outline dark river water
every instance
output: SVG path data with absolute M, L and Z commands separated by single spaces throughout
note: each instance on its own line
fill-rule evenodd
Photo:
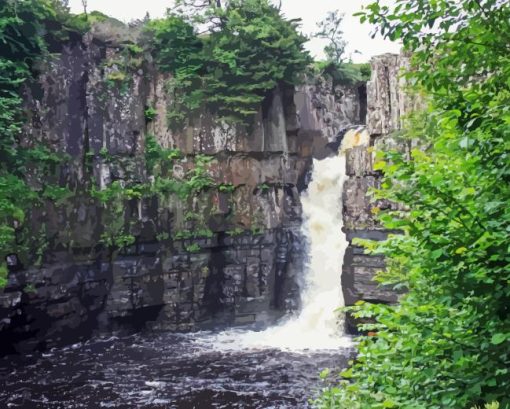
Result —
M 186 335 L 164 334 L 149 334 L 97 339 L 67 347 L 25 357 L 10 356 L 0 359 L 0 408 L 205 408 L 306 408 L 310 406 L 308 402 L 324 384 L 317 375 L 323 368 L 331 368 L 335 374 L 345 366 L 353 350 L 347 348 L 336 351 L 312 351 L 297 353 L 275 349 L 218 351 L 211 340 L 211 335 L 201 333 Z

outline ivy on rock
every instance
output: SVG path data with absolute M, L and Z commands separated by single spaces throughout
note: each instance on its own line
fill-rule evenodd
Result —
M 21 133 L 25 117 L 23 107 L 22 90 L 37 74 L 38 64 L 42 64 L 49 52 L 49 48 L 65 38 L 71 28 L 65 26 L 67 11 L 58 1 L 48 0 L 7 0 L 0 3 L 0 237 L 0 287 L 5 286 L 7 270 L 4 259 L 10 253 L 19 253 L 30 254 L 30 246 L 39 241 L 34 237 L 29 237 L 26 227 L 27 214 L 33 206 L 40 205 L 45 199 L 58 200 L 67 195 L 67 190 L 51 183 L 56 167 L 64 158 L 41 144 L 31 141 L 22 141 Z M 28 184 L 27 175 L 34 182 Z M 44 184 L 36 181 L 45 180 Z M 36 248 L 34 253 L 41 253 Z

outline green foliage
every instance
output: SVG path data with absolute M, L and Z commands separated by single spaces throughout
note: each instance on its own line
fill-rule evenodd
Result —
M 70 14 L 57 1 L 47 0 L 8 0 L 0 3 L 0 227 L 0 259 L 10 252 L 26 249 L 26 244 L 21 239 L 27 236 L 24 223 L 28 212 L 44 199 L 59 201 L 67 195 L 67 189 L 51 185 L 51 178 L 57 166 L 64 158 L 53 153 L 44 147 L 34 143 L 30 146 L 21 143 L 20 136 L 25 117 L 21 96 L 22 88 L 29 83 L 37 72 L 36 67 L 42 64 L 49 53 L 48 48 L 67 35 L 68 29 L 64 26 Z M 25 174 L 31 174 L 33 178 L 45 188 L 29 185 L 25 179 Z M 0 278 L 0 288 L 5 282 L 2 266 L 2 278 Z
M 113 91 L 118 90 L 119 94 L 124 96 L 129 92 L 129 88 L 132 81 L 132 77 L 128 73 L 124 71 L 111 71 L 106 77 L 106 85 L 108 90 Z
M 36 288 L 35 287 L 32 283 L 25 285 L 23 292 L 30 294 L 36 294 L 37 292 Z
M 326 75 L 332 78 L 334 86 L 339 85 L 355 85 L 359 83 L 368 81 L 370 78 L 370 64 L 356 64 L 346 61 L 345 52 L 346 42 L 343 37 L 343 32 L 341 28 L 344 16 L 338 10 L 328 13 L 327 17 L 318 24 L 319 30 L 314 36 L 329 41 L 324 50 L 327 60 L 315 62 L 314 67 L 315 75 Z
M 200 220 L 201 216 L 200 215 L 190 211 L 189 211 L 185 213 L 184 217 L 185 221 L 187 221 Z
M 258 189 L 263 193 L 267 193 L 271 188 L 271 186 L 265 183 L 263 183 L 258 185 Z
M 0 175 L 0 251 L 2 258 L 10 252 L 16 250 L 16 233 L 24 223 L 30 204 L 34 202 L 38 197 L 37 193 L 30 189 L 24 181 L 19 177 L 6 172 Z
M 72 15 L 70 14 L 65 24 L 74 30 L 79 32 L 84 33 L 88 32 L 91 28 L 93 24 L 98 23 L 104 22 L 110 20 L 114 21 L 123 25 L 120 21 L 113 19 L 106 15 L 98 11 L 93 11 L 87 14 L 83 13 L 76 15 Z
M 162 148 L 153 135 L 147 135 L 145 143 L 145 157 L 147 173 L 154 179 L 150 182 L 125 184 L 120 181 L 115 181 L 103 189 L 97 189 L 94 185 L 90 192 L 91 196 L 99 201 L 103 207 L 102 216 L 103 231 L 101 235 L 101 242 L 114 251 L 133 244 L 136 240 L 129 232 L 130 225 L 126 212 L 126 205 L 129 200 L 140 200 L 156 196 L 162 198 L 174 195 L 183 200 L 188 200 L 199 195 L 202 191 L 216 186 L 208 170 L 213 160 L 213 156 L 203 155 L 197 155 L 188 159 L 192 159 L 192 165 L 183 177 L 178 179 L 174 177 L 173 172 L 174 161 L 181 160 L 183 164 L 188 158 L 183 158 L 179 150 Z M 213 237 L 213 232 L 206 227 L 201 215 L 188 211 L 185 216 L 185 221 L 196 221 L 194 231 L 179 231 L 174 234 L 174 239 L 209 238 Z M 166 233 L 160 233 L 157 240 L 167 240 L 170 236 Z M 110 158 L 105 149 L 99 153 L 106 158 Z M 232 185 L 225 185 L 230 189 Z
M 243 235 L 245 231 L 243 228 L 239 227 L 234 227 L 236 228 L 226 231 L 226 234 L 233 237 Z
M 183 230 L 174 232 L 173 238 L 177 240 L 190 239 L 211 238 L 214 236 L 214 232 L 208 228 L 204 227 L 193 231 Z
M 158 233 L 156 236 L 157 241 L 160 242 L 166 241 L 170 239 L 170 235 L 166 232 L 160 232 L 162 233 Z
M 152 107 L 147 107 L 149 108 L 145 109 L 144 114 L 146 122 L 150 122 L 154 120 L 156 118 L 157 114 L 157 113 L 156 109 Z
M 499 405 L 497 402 L 492 402 L 494 403 L 487 404 L 482 408 L 478 406 L 473 407 L 472 409 L 499 409 L 500 406 Z
M 134 243 L 135 239 L 128 231 L 128 227 L 125 213 L 126 205 L 126 201 L 133 198 L 139 199 L 143 194 L 142 193 L 147 186 L 141 185 L 126 188 L 120 181 L 116 181 L 104 189 L 98 190 L 93 186 L 91 192 L 91 196 L 99 201 L 102 205 L 103 210 L 101 219 L 103 228 L 101 235 L 101 243 L 108 247 L 113 251 L 121 249 Z
M 42 263 L 45 250 L 49 244 L 45 227 L 39 232 L 30 232 L 26 221 L 31 219 L 31 210 L 44 206 L 46 200 L 61 206 L 73 193 L 67 187 L 58 185 L 59 166 L 66 158 L 31 140 L 21 140 L 20 136 L 26 115 L 23 111 L 22 91 L 44 68 L 50 53 L 58 51 L 71 32 L 82 33 L 89 30 L 91 25 L 113 20 L 98 12 L 74 16 L 57 0 L 8 0 L 0 3 L 0 122 L 0 261 L 7 253 L 23 251 L 30 254 L 36 264 Z M 269 56 L 280 63 L 268 77 L 252 77 L 257 81 L 243 85 L 260 101 L 266 91 L 280 81 L 293 78 L 301 57 L 294 61 L 289 58 L 303 45 L 291 42 L 304 39 L 294 31 L 296 23 L 284 21 L 275 9 L 263 2 L 250 1 L 247 9 L 239 2 L 224 10 L 210 9 L 228 23 L 223 33 L 216 32 L 208 37 L 197 36 L 195 29 L 176 16 L 149 24 L 148 30 L 153 34 L 155 53 L 158 64 L 166 71 L 173 73 L 176 86 L 182 93 L 184 113 L 193 111 L 202 105 L 203 95 L 210 99 L 217 96 L 220 85 L 228 88 L 241 75 L 247 78 L 263 67 L 257 67 L 259 60 L 250 60 L 248 41 L 253 34 L 258 48 L 274 51 L 279 57 Z M 102 227 L 101 242 L 113 252 L 135 242 L 135 238 L 130 232 L 133 223 L 127 211 L 127 202 L 157 196 L 175 195 L 182 200 L 188 200 L 206 190 L 215 188 L 223 192 L 232 192 L 236 187 L 230 184 L 216 185 L 209 172 L 213 157 L 202 155 L 185 158 L 177 149 L 163 149 L 152 135 L 146 138 L 145 158 L 149 180 L 125 185 L 118 180 L 100 190 L 95 186 L 86 192 L 100 203 Z M 104 63 L 107 92 L 127 93 L 132 80 L 130 72 L 142 66 L 145 49 L 135 44 L 123 44 L 117 60 Z M 227 37 L 234 41 L 238 30 L 243 29 L 242 52 L 232 60 L 239 64 L 237 68 L 224 59 L 232 53 Z M 194 225 L 193 238 L 214 236 L 202 219 Z M 247 22 L 252 17 L 275 25 L 258 31 Z M 187 172 L 174 178 L 173 168 L 178 160 Z M 115 160 L 104 147 L 98 154 L 104 161 L 111 162 Z M 148 107 L 144 115 L 149 122 L 157 115 L 153 107 Z M 0 287 L 5 284 L 6 265 L 0 265 Z M 229 74 L 220 72 L 224 64 L 232 70 Z M 85 159 L 89 164 L 94 152 L 86 152 Z M 243 89 L 232 90 L 232 95 L 242 95 Z M 242 107 L 237 102 L 230 100 L 231 106 Z M 294 40 L 281 36 L 292 35 Z M 164 240 L 165 233 L 157 236 Z
M 118 71 L 108 74 L 107 79 L 107 81 L 114 83 L 121 83 L 125 81 L 126 81 L 127 76 L 126 73 L 125 73 L 121 71 Z
M 369 6 L 362 18 L 377 24 L 387 37 L 402 40 L 406 49 L 413 52 L 412 69 L 406 76 L 418 89 L 427 91 L 430 102 L 428 111 L 410 121 L 402 134 L 402 145 L 410 145 L 410 138 L 420 146 L 407 152 L 390 151 L 379 154 L 376 168 L 385 174 L 381 189 L 374 191 L 374 197 L 400 204 L 399 210 L 381 212 L 380 219 L 386 228 L 403 232 L 380 243 L 364 242 L 369 252 L 384 255 L 388 262 L 387 269 L 376 278 L 382 283 L 407 290 L 395 306 L 361 304 L 349 309 L 357 318 L 371 318 L 372 323 L 362 325 L 360 329 L 377 335 L 360 337 L 358 359 L 344 375 L 345 380 L 338 387 L 327 389 L 316 403 L 317 407 L 354 409 L 359 408 L 467 408 L 498 400 L 501 409 L 510 408 L 510 285 L 509 233 L 510 229 L 510 70 L 509 36 L 510 6 L 507 2 L 466 0 L 462 2 L 399 0 L 391 7 L 383 7 L 376 3 Z
M 509 77 L 508 54 L 510 50 L 509 34 L 504 30 L 508 25 L 508 5 L 505 1 L 491 0 L 465 0 L 457 2 L 441 1 L 430 2 L 398 0 L 393 8 L 374 3 L 368 6 L 366 11 L 360 14 L 360 19 L 377 25 L 377 30 L 389 39 L 402 41 L 406 50 L 413 51 L 413 65 L 416 69 L 412 74 L 413 80 L 445 101 L 451 92 L 451 103 L 462 97 L 464 86 L 474 86 L 473 78 L 485 77 L 484 86 L 487 90 L 497 91 L 496 85 L 502 82 L 507 89 L 506 79 Z M 488 75 L 495 74 L 494 81 Z M 492 96 L 479 95 L 484 99 Z
M 197 194 L 206 189 L 214 186 L 214 181 L 207 171 L 208 165 L 212 162 L 213 158 L 212 156 L 197 154 L 194 159 L 194 167 L 188 172 L 187 176 L 186 189 L 185 189 L 188 194 Z
M 99 152 L 100 157 L 108 162 L 112 160 L 112 156 L 110 155 L 108 150 L 106 147 L 102 147 Z
M 236 186 L 231 183 L 225 183 L 227 184 L 222 184 L 218 185 L 218 191 L 222 193 L 231 193 L 235 191 L 236 187 Z
M 213 231 L 208 228 L 203 228 L 198 230 L 194 233 L 194 237 L 207 238 L 212 238 L 214 235 Z
M 156 174 L 155 168 L 158 163 L 163 157 L 164 153 L 162 148 L 158 143 L 154 135 L 147 135 L 145 139 L 145 157 L 146 169 L 148 173 L 152 174 Z
M 170 14 L 167 18 L 160 20 L 154 20 L 149 23 L 147 28 L 153 37 L 152 40 L 157 64 L 162 71 L 169 72 L 179 75 L 179 70 L 188 70 L 191 74 L 199 71 L 202 67 L 201 53 L 203 48 L 203 44 L 196 34 L 194 28 L 180 17 Z
M 183 231 L 176 231 L 173 236 L 173 238 L 177 240 L 190 239 L 194 237 L 193 233 L 191 231 L 187 231 L 181 230 Z
M 161 147 L 154 136 L 155 135 L 147 135 L 145 142 L 145 155 L 146 167 L 148 174 L 155 176 L 167 176 L 171 174 L 174 162 L 182 157 L 182 153 L 177 149 L 165 149 Z
M 35 63 L 47 54 L 47 45 L 43 38 L 47 32 L 46 21 L 55 20 L 55 14 L 50 2 L 44 1 L 5 1 L 0 4 L 0 44 L 4 44 L 0 49 L 0 153 L 2 168 L 7 168 L 11 170 L 22 171 L 24 160 L 20 157 L 18 137 L 23 123 L 22 100 L 20 94 L 21 86 L 31 78 Z
M 264 233 L 264 227 L 260 225 L 258 225 L 254 223 L 253 222 L 251 228 L 250 226 L 250 231 L 252 235 L 260 235 Z
M 363 64 L 347 63 L 338 64 L 330 61 L 319 61 L 314 64 L 314 68 L 316 75 L 330 76 L 333 81 L 333 86 L 340 85 L 354 85 L 367 82 L 370 78 L 371 72 L 370 64 L 366 63 Z
M 208 168 L 214 157 L 206 155 L 197 155 L 193 158 L 193 166 L 188 170 L 183 178 L 176 179 L 173 175 L 173 167 L 174 161 L 181 158 L 181 151 L 173 149 L 162 149 L 154 138 L 149 137 L 146 142 L 146 160 L 148 173 L 155 176 L 154 182 L 151 186 L 151 192 L 160 196 L 167 196 L 175 193 L 182 200 L 186 200 L 199 193 L 215 186 L 214 179 L 209 175 Z
M 97 22 L 104 22 L 110 20 L 110 19 L 115 20 L 101 12 L 100 12 L 96 10 L 89 12 L 86 16 L 86 20 L 91 24 L 93 24 Z M 84 14 L 80 14 L 79 17 L 84 17 Z
M 134 57 L 138 56 L 144 52 L 144 50 L 140 45 L 136 44 L 127 44 L 126 43 L 125 48 L 128 52 L 130 56 Z
M 34 238 L 36 242 L 35 251 L 36 259 L 34 263 L 35 266 L 39 267 L 43 265 L 44 256 L 49 244 L 47 238 L 46 224 L 43 224 L 39 232 L 38 236 Z
M 153 51 L 160 69 L 173 73 L 173 78 L 168 85 L 168 90 L 172 95 L 173 104 L 169 116 L 170 126 L 181 127 L 185 120 L 201 108 L 205 108 L 222 119 L 232 123 L 248 124 L 258 111 L 261 103 L 269 91 L 281 83 L 295 84 L 311 60 L 303 47 L 306 38 L 297 32 L 298 20 L 285 20 L 278 9 L 265 0 L 233 0 L 224 9 L 210 5 L 207 13 L 209 18 L 218 22 L 207 36 L 199 36 L 194 27 L 181 16 L 171 14 L 165 19 L 150 22 L 148 29 L 153 37 Z
M 191 253 L 195 253 L 200 251 L 201 249 L 200 245 L 197 244 L 197 243 L 193 243 L 185 246 L 185 250 Z
M 179 230 L 175 231 L 173 235 L 174 239 L 180 240 L 185 239 L 190 239 L 211 238 L 214 236 L 214 232 L 208 227 L 205 219 L 205 215 L 201 213 L 196 213 L 189 211 L 185 213 L 185 220 L 188 226 L 194 226 L 185 230 Z
M 103 63 L 106 73 L 106 90 L 112 93 L 118 92 L 122 97 L 128 94 L 133 83 L 133 74 L 143 67 L 144 61 L 143 55 L 144 49 L 140 46 L 136 44 L 127 44 L 123 44 L 116 58 L 108 60 Z M 107 95 L 102 95 L 101 98 L 102 102 L 106 101 Z M 150 109 L 146 114 L 151 115 L 152 111 Z
M 4 288 L 7 283 L 7 278 L 8 270 L 6 265 L 5 262 L 2 261 L 0 264 L 0 288 Z
M 200 106 L 200 102 L 205 96 L 201 76 L 204 69 L 203 42 L 197 36 L 193 27 L 181 18 L 170 14 L 166 19 L 151 21 L 147 28 L 152 37 L 152 46 L 159 69 L 165 72 L 171 72 L 174 76 L 173 80 L 168 84 L 168 92 L 172 94 L 173 104 L 168 116 L 169 124 L 174 128 L 183 125 L 186 118 Z
M 135 243 L 136 240 L 134 236 L 130 234 L 111 234 L 110 232 L 106 232 L 101 235 L 101 243 L 102 243 L 111 248 L 115 248 L 122 249 L 131 245 Z

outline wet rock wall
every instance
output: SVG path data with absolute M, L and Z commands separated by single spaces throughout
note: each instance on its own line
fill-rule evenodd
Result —
M 420 101 L 405 92 L 406 86 L 405 81 L 400 74 L 408 65 L 408 59 L 401 55 L 385 54 L 371 59 L 371 79 L 367 85 L 367 129 L 370 135 L 370 146 L 358 146 L 347 152 L 347 179 L 344 188 L 343 204 L 344 208 L 344 221 L 347 238 L 350 243 L 345 255 L 342 279 L 345 305 L 350 306 L 361 300 L 378 303 L 392 303 L 397 301 L 398 295 L 389 288 L 381 287 L 373 279 L 374 275 L 385 267 L 384 259 L 379 256 L 367 255 L 362 248 L 353 244 L 351 240 L 358 238 L 376 240 L 384 240 L 390 232 L 384 229 L 377 221 L 375 215 L 380 210 L 388 209 L 395 205 L 386 201 L 373 201 L 369 194 L 370 189 L 380 187 L 381 175 L 379 171 L 374 170 L 374 151 L 381 147 L 398 147 L 406 150 L 406 146 L 400 146 L 392 135 L 401 129 L 405 115 L 418 108 Z M 356 332 L 356 324 L 352 318 L 348 317 L 347 324 L 349 332 Z
M 133 41 L 131 32 L 113 37 L 104 34 L 100 28 L 65 45 L 42 72 L 38 82 L 26 88 L 25 99 L 28 120 L 23 139 L 28 146 L 37 142 L 66 155 L 67 159 L 56 168 L 52 176 L 62 186 L 70 189 L 72 195 L 59 203 L 49 202 L 32 210 L 28 221 L 30 229 L 42 236 L 38 260 L 18 254 L 21 263 L 10 270 L 8 286 L 0 291 L 0 337 L 3 352 L 21 352 L 45 348 L 87 337 L 95 332 L 122 329 L 158 329 L 184 331 L 251 323 L 265 324 L 299 304 L 299 278 L 303 271 L 304 243 L 300 232 L 301 218 L 300 190 L 304 189 L 313 158 L 343 127 L 364 121 L 364 111 L 358 87 L 333 87 L 327 79 L 313 79 L 306 85 L 293 90 L 283 85 L 268 96 L 251 128 L 232 128 L 220 123 L 205 111 L 190 119 L 182 130 L 171 131 L 166 120 L 169 101 L 167 86 L 168 76 L 158 72 L 148 56 L 131 55 L 125 48 Z M 104 206 L 88 193 L 92 188 L 100 191 L 117 182 L 127 186 L 154 183 L 145 161 L 146 143 L 151 134 L 163 148 L 180 150 L 181 159 L 174 164 L 173 173 L 177 179 L 195 167 L 198 154 L 211 157 L 207 172 L 215 185 L 185 200 L 170 195 L 147 198 L 134 197 L 123 202 L 118 217 L 135 243 L 114 250 L 101 243 L 105 226 L 116 222 Z M 28 173 L 30 184 L 43 186 L 45 181 Z M 155 116 L 149 120 L 146 113 L 148 108 L 155 110 Z

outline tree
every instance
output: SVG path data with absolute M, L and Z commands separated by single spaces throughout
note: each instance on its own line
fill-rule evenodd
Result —
M 280 84 L 296 84 L 310 63 L 309 54 L 303 49 L 307 38 L 298 32 L 299 20 L 286 20 L 278 9 L 267 0 L 233 0 L 221 8 L 205 5 L 209 24 L 208 35 L 200 35 L 197 30 L 206 20 L 191 22 L 182 14 L 170 13 L 167 18 L 151 23 L 148 28 L 153 37 L 153 49 L 160 68 L 175 74 L 169 90 L 173 93 L 173 108 L 170 112 L 170 123 L 182 127 L 182 121 L 191 117 L 200 109 L 205 108 L 225 121 L 248 125 L 259 110 L 261 103 L 270 91 Z M 204 6 L 204 1 L 196 4 Z
M 360 339 L 358 360 L 344 374 L 340 387 L 327 390 L 317 402 L 317 406 L 331 408 L 403 408 L 416 409 L 467 408 L 499 400 L 500 409 L 510 409 L 510 286 L 510 257 L 509 252 L 510 202 L 510 4 L 495 0 L 435 1 L 398 0 L 391 7 L 373 3 L 360 15 L 362 20 L 376 24 L 380 33 L 393 40 L 402 40 L 406 51 L 412 54 L 411 68 L 406 74 L 407 79 L 429 102 L 428 108 L 409 119 L 400 137 L 403 143 L 412 139 L 420 147 L 407 152 L 390 151 L 379 153 L 376 168 L 384 174 L 382 188 L 373 192 L 375 197 L 401 204 L 398 211 L 381 212 L 381 220 L 386 228 L 403 232 L 379 243 L 362 242 L 370 252 L 385 255 L 389 266 L 377 276 L 380 282 L 408 290 L 396 306 L 358 305 L 350 310 L 358 317 L 371 318 L 375 321 L 360 328 L 378 335 Z
M 328 40 L 328 44 L 325 46 L 324 51 L 329 62 L 339 65 L 344 62 L 344 58 L 346 43 L 343 37 L 343 33 L 341 26 L 344 16 L 345 15 L 336 10 L 328 13 L 325 19 L 317 24 L 319 31 L 313 35 L 316 37 Z
M 174 7 L 176 8 L 181 7 L 188 7 L 193 8 L 196 10 L 200 10 L 214 6 L 220 8 L 222 7 L 221 0 L 176 0 L 175 3 Z

